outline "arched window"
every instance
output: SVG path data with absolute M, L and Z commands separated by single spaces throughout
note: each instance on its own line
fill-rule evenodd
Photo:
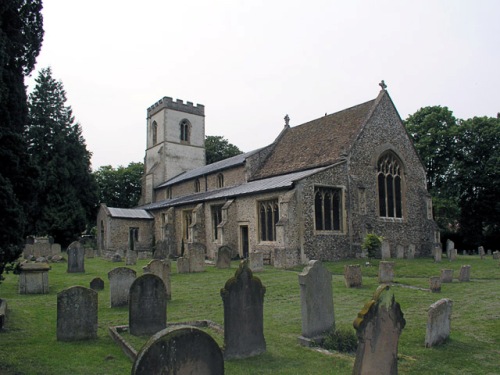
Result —
M 268 201 L 263 201 L 259 202 L 259 231 L 261 241 L 276 241 L 276 225 L 279 220 L 279 209 L 278 200 L 272 200 Z
M 401 162 L 396 157 L 392 152 L 385 152 L 379 159 L 377 165 L 377 176 L 378 192 L 379 214 L 380 217 L 397 218 L 403 218 L 403 205 L 402 196 L 403 178 L 404 174 Z
M 196 179 L 194 183 L 194 186 L 195 192 L 200 192 L 201 188 L 200 190 L 200 180 L 198 179 Z
M 151 124 L 152 130 L 152 144 L 155 145 L 157 144 L 157 138 L 158 126 L 156 121 L 153 121 L 152 126 Z
M 183 119 L 180 123 L 180 141 L 183 142 L 189 142 L 190 138 L 190 123 L 187 119 Z
M 342 217 L 342 191 L 340 188 L 320 187 L 315 187 L 315 196 L 314 200 L 315 216 L 315 229 L 321 231 L 341 231 L 343 222 Z
M 218 188 L 222 188 L 224 185 L 224 175 L 221 173 L 220 172 L 217 176 L 217 186 Z

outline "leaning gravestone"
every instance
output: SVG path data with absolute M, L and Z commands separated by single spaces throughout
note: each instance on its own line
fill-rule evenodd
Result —
M 442 343 L 447 340 L 450 334 L 451 326 L 452 300 L 445 298 L 433 303 L 428 310 L 428 316 L 425 341 L 425 347 L 431 347 Z
M 135 279 L 130 288 L 129 305 L 129 333 L 136 336 L 148 335 L 152 335 L 166 328 L 166 315 L 167 302 L 165 286 L 163 280 L 155 274 L 145 274 Z
M 232 251 L 230 247 L 226 246 L 221 246 L 218 250 L 216 264 L 216 268 L 221 269 L 230 268 L 231 264 L 231 257 Z
M 311 260 L 298 277 L 300 288 L 301 307 L 302 319 L 302 336 L 299 337 L 299 341 L 302 345 L 309 346 L 315 342 L 321 342 L 326 332 L 334 329 L 335 325 L 332 286 L 332 275 L 322 264 L 319 260 Z
M 255 277 L 250 269 L 246 260 L 240 262 L 240 265 L 234 276 L 229 279 L 221 290 L 221 295 L 224 307 L 224 355 L 225 359 L 251 357 L 265 352 L 266 348 L 266 344 L 263 331 L 263 308 L 264 296 L 266 289 L 262 284 L 259 278 Z
M 171 300 L 171 280 L 170 276 L 171 272 L 171 261 L 166 259 L 164 260 L 155 259 L 150 261 L 147 265 L 143 267 L 143 273 L 151 273 L 159 277 L 164 282 L 166 292 L 167 300 Z
M 90 283 L 90 289 L 97 291 L 100 291 L 104 289 L 104 282 L 101 278 L 97 277 L 93 279 L 92 279 Z
M 345 265 L 344 268 L 344 273 L 345 283 L 346 287 L 350 288 L 353 287 L 361 287 L 362 285 L 362 274 L 360 265 Z
M 469 265 L 463 265 L 461 267 L 458 279 L 461 282 L 469 282 L 470 280 L 470 276 L 471 266 Z
M 110 307 L 119 307 L 128 306 L 129 298 L 129 293 L 130 287 L 136 278 L 136 271 L 129 268 L 123 267 L 118 267 L 108 272 L 109 285 L 110 291 Z
M 384 261 L 380 261 L 379 266 L 379 272 L 378 277 L 379 283 L 389 283 L 393 282 L 394 276 L 394 271 L 395 263 L 393 262 Z
M 353 324 L 356 330 L 358 339 L 358 345 L 352 375 L 371 374 L 395 375 L 398 373 L 397 366 L 397 358 L 399 337 L 406 323 L 401 310 L 399 303 L 395 302 L 394 296 L 388 285 L 380 285 L 377 289 L 372 300 L 367 303 L 359 313 Z
M 441 269 L 441 282 L 444 283 L 451 283 L 453 280 L 453 269 Z
M 154 374 L 177 375 L 189 374 L 198 375 L 224 375 L 224 361 L 221 349 L 211 336 L 198 328 L 186 326 L 179 326 L 175 328 L 168 328 L 161 331 L 152 336 L 139 352 L 134 362 L 132 370 L 132 375 L 150 375 Z
M 98 318 L 98 295 L 96 291 L 80 286 L 74 286 L 63 290 L 57 294 L 57 341 L 73 341 L 91 339 L 97 338 Z
M 253 252 L 249 253 L 249 260 L 250 264 L 249 265 L 250 269 L 254 272 L 261 272 L 264 270 L 263 263 L 263 253 L 259 252 Z
M 67 251 L 68 255 L 67 272 L 70 273 L 81 273 L 85 272 L 84 267 L 84 259 L 85 251 L 83 246 L 79 241 L 74 241 L 68 246 Z

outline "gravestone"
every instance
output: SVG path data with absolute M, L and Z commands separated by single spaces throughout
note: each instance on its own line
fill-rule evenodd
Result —
M 394 270 L 395 264 L 394 262 L 384 261 L 380 261 L 379 266 L 379 270 L 378 277 L 379 283 L 389 283 L 393 282 L 394 276 Z
M 371 374 L 395 375 L 398 373 L 397 366 L 397 358 L 399 337 L 406 323 L 401 310 L 399 303 L 395 302 L 394 295 L 390 290 L 389 286 L 385 285 L 380 285 L 377 289 L 371 301 L 369 301 L 359 313 L 353 324 L 357 334 L 358 340 L 358 345 L 352 375 Z
M 114 262 L 122 262 L 122 258 L 120 254 L 118 253 L 116 253 L 112 256 L 111 261 Z
M 302 321 L 302 335 L 298 340 L 302 345 L 309 346 L 315 342 L 321 342 L 326 332 L 334 329 L 335 325 L 332 286 L 332 275 L 322 264 L 320 260 L 311 260 L 309 263 L 298 276 L 300 290 Z
M 218 250 L 216 264 L 216 268 L 221 269 L 223 269 L 230 268 L 231 264 L 231 257 L 232 251 L 230 247 L 226 246 L 221 246 Z
M 19 294 L 49 294 L 49 286 L 48 273 L 51 268 L 47 263 L 23 263 L 20 265 L 19 284 Z
M 470 280 L 470 274 L 471 266 L 469 265 L 463 265 L 461 267 L 458 279 L 461 282 L 469 282 Z
M 465 250 L 463 250 L 462 255 L 465 255 L 463 256 L 467 255 L 467 251 Z
M 130 288 L 129 307 L 129 333 L 136 336 L 148 335 L 152 335 L 166 328 L 166 324 L 167 312 L 166 314 L 167 302 L 165 285 L 162 279 L 156 275 L 151 273 L 147 273 L 135 279 Z
M 440 245 L 437 245 L 435 248 L 434 257 L 434 261 L 437 263 L 441 262 L 442 258 L 442 249 Z
M 174 328 L 168 328 L 161 331 L 152 336 L 139 352 L 134 362 L 132 370 L 132 375 L 175 374 L 180 375 L 184 374 L 203 375 L 224 375 L 224 361 L 221 349 L 212 337 L 207 333 L 197 328 L 188 326 L 179 326 Z
M 481 259 L 484 259 L 485 253 L 484 248 L 483 246 L 479 246 L 478 249 L 478 254 L 479 254 Z
M 344 268 L 344 275 L 345 283 L 346 287 L 350 288 L 353 287 L 361 287 L 362 285 L 362 273 L 360 265 L 345 265 Z
M 194 243 L 189 245 L 189 252 L 188 256 L 189 260 L 189 273 L 205 272 L 205 260 L 206 248 L 203 244 L 199 243 Z
M 162 260 L 154 259 L 147 264 L 149 265 L 144 266 L 143 269 L 144 273 L 151 273 L 159 277 L 164 282 L 166 292 L 167 300 L 171 300 L 171 277 L 170 279 L 171 271 L 171 261 L 166 259 Z
M 500 251 L 496 250 L 498 251 L 495 251 L 492 253 L 494 261 L 495 260 L 496 260 L 500 259 Z
M 433 277 L 429 278 L 430 290 L 431 292 L 436 293 L 441 292 L 441 277 L 435 276 L 437 277 Z
M 7 309 L 7 301 L 3 299 L 0 299 L 0 333 L 4 327 L 6 323 Z
M 429 348 L 440 344 L 446 341 L 450 335 L 451 325 L 452 301 L 449 299 L 445 298 L 434 303 L 429 307 L 425 341 L 425 347 Z
M 414 244 L 410 244 L 408 247 L 408 250 L 407 259 L 414 259 L 415 255 L 415 246 Z
M 259 278 L 255 277 L 248 265 L 248 261 L 243 260 L 240 265 L 234 276 L 226 282 L 220 293 L 223 301 L 224 309 L 224 359 L 243 358 L 254 356 L 265 352 L 266 346 L 263 329 L 263 310 L 264 296 L 266 289 L 262 284 Z
M 492 255 L 492 250 L 490 249 L 487 250 L 487 255 L 490 256 Z
M 184 257 L 179 257 L 177 260 L 177 272 L 182 274 L 183 273 L 189 273 L 189 259 Z
M 403 245 L 398 244 L 396 248 L 396 255 L 398 259 L 403 259 L 405 254 L 404 247 Z
M 127 250 L 126 252 L 125 261 L 126 265 L 136 265 L 137 261 L 137 251 L 133 250 Z
M 453 280 L 453 272 L 455 272 L 451 269 L 441 269 L 441 276 L 440 276 L 442 284 L 443 283 L 451 283 Z
M 450 252 L 450 261 L 454 261 L 457 260 L 457 249 L 451 249 Z
M 74 286 L 63 290 L 57 294 L 57 341 L 73 341 L 91 339 L 97 339 L 98 317 L 98 295 L 96 291 L 80 286 Z
M 68 246 L 67 251 L 68 255 L 67 272 L 70 273 L 81 273 L 85 272 L 84 267 L 84 259 L 85 251 L 83 245 L 78 241 L 74 241 Z
M 264 270 L 263 263 L 263 253 L 259 252 L 253 252 L 249 253 L 249 260 L 250 264 L 249 265 L 250 269 L 254 272 L 261 272 Z
M 129 298 L 129 293 L 130 287 L 136 278 L 136 271 L 129 268 L 123 267 L 118 267 L 108 272 L 109 285 L 110 291 L 110 307 L 119 307 L 128 306 Z
M 90 283 L 90 289 L 97 291 L 105 290 L 104 289 L 104 282 L 101 278 L 97 277 L 93 279 L 92 279 Z
M 452 251 L 455 247 L 455 245 L 453 241 L 449 239 L 447 239 L 446 244 L 446 253 L 449 260 L 451 257 L 451 249 Z
M 381 250 L 381 255 L 382 259 L 390 259 L 391 257 L 390 248 L 390 244 L 388 241 L 384 240 L 382 241 Z

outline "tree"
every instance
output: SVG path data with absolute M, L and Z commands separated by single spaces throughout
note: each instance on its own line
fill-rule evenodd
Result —
M 60 243 L 65 246 L 78 237 L 95 218 L 97 203 L 97 184 L 91 172 L 91 154 L 87 149 L 79 124 L 75 123 L 71 107 L 65 105 L 66 101 L 66 93 L 61 82 L 54 79 L 50 68 L 44 68 L 39 73 L 35 81 L 36 85 L 29 97 L 29 116 L 26 137 L 28 144 L 28 150 L 33 164 L 39 170 L 39 177 L 37 181 L 35 215 L 32 225 L 37 235 L 51 235 Z
M 141 195 L 141 190 L 142 186 L 141 182 L 144 170 L 144 163 L 136 162 L 132 162 L 126 167 L 120 166 L 115 169 L 110 165 L 100 167 L 94 174 L 99 187 L 99 201 L 106 204 L 111 207 L 131 208 L 137 206 Z
M 460 122 L 458 128 L 458 139 L 456 161 L 456 183 L 460 190 L 459 203 L 461 211 L 460 220 L 460 231 L 467 245 L 472 246 L 484 245 L 495 246 L 500 239 L 500 122 L 499 118 L 481 117 L 476 117 Z
M 206 136 L 205 140 L 206 158 L 206 165 L 211 164 L 224 159 L 241 154 L 242 152 L 238 147 L 230 143 L 222 136 Z
M 0 2 L 0 157 L 0 282 L 5 268 L 17 260 L 23 248 L 26 224 L 26 219 L 29 215 L 33 186 L 34 170 L 30 166 L 25 143 L 23 137 L 23 133 L 27 117 L 27 106 L 24 79 L 33 69 L 40 50 L 43 37 L 42 0 L 12 0 Z

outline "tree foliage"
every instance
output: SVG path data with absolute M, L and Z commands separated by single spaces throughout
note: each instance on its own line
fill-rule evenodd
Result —
M 0 2 L 0 157 L 0 281 L 6 267 L 17 259 L 23 248 L 26 220 L 29 215 L 33 186 L 34 171 L 30 166 L 25 143 L 23 137 L 23 133 L 27 117 L 27 107 L 24 77 L 32 71 L 41 47 L 43 37 L 42 0 L 10 0 Z
M 232 144 L 226 139 L 222 136 L 206 136 L 205 140 L 206 158 L 206 165 L 211 164 L 224 159 L 241 154 L 242 152 L 238 147 Z
M 36 79 L 36 85 L 29 98 L 29 117 L 26 137 L 28 144 L 28 150 L 33 164 L 38 169 L 39 175 L 37 181 L 35 213 L 32 227 L 36 235 L 51 235 L 60 243 L 65 246 L 78 237 L 94 219 L 97 205 L 97 185 L 91 172 L 91 154 L 87 149 L 80 125 L 74 121 L 71 107 L 66 106 L 66 93 L 61 82 L 54 79 L 50 68 L 44 68 L 39 73 Z
M 93 173 L 99 187 L 99 201 L 111 207 L 131 208 L 137 206 L 141 195 L 141 190 L 142 186 L 141 182 L 144 171 L 144 165 L 140 162 L 132 162 L 126 167 L 120 166 L 115 169 L 111 165 L 101 167 Z

